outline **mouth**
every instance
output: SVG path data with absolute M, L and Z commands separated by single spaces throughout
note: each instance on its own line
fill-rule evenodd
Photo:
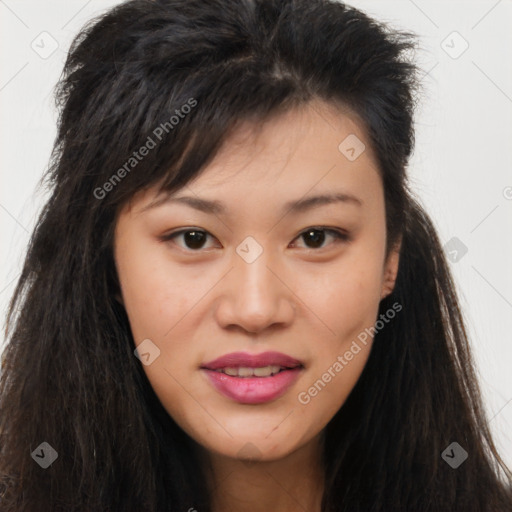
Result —
M 275 352 L 266 352 L 262 354 L 254 355 L 246 353 L 239 352 L 226 355 L 204 364 L 200 368 L 207 376 L 209 381 L 218 392 L 230 399 L 243 404 L 260 404 L 275 400 L 284 394 L 295 382 L 304 369 L 302 362 L 287 355 Z

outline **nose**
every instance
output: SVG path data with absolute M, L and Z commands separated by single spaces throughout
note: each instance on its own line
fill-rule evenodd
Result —
M 255 262 L 247 263 L 236 254 L 233 268 L 225 277 L 220 291 L 221 296 L 216 312 L 216 319 L 220 326 L 229 329 L 240 328 L 251 333 L 259 333 L 271 327 L 275 328 L 290 325 L 293 320 L 295 313 L 294 294 L 287 285 L 285 275 L 277 270 L 276 262 L 269 262 L 265 250 Z

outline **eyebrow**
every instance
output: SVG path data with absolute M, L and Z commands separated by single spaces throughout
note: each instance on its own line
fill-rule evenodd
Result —
M 351 194 L 345 193 L 331 193 L 306 197 L 290 201 L 284 204 L 282 213 L 300 213 L 314 208 L 339 202 L 362 206 L 364 201 Z M 168 194 L 152 202 L 141 210 L 141 213 L 159 206 L 165 203 L 180 203 L 205 213 L 219 215 L 226 214 L 227 210 L 225 205 L 221 202 L 216 200 L 209 200 L 197 197 L 187 196 L 180 196 L 174 197 L 170 194 Z

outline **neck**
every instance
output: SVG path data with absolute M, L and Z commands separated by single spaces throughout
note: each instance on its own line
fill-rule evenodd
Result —
M 275 512 L 295 512 L 299 510 L 307 510 L 311 512 L 320 512 L 324 485 L 324 477 L 322 460 L 321 439 L 320 435 L 297 450 L 278 460 L 266 461 L 254 461 L 235 459 L 202 450 L 203 459 L 206 464 L 209 490 L 212 501 L 212 512 L 267 512 L 271 510 Z

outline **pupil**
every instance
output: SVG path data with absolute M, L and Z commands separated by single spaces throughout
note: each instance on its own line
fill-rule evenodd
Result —
M 306 237 L 310 237 L 309 239 L 312 243 L 313 247 L 321 247 L 325 239 L 325 234 L 323 231 L 317 230 L 311 230 L 309 231 L 302 236 Z M 305 237 L 305 241 L 307 242 L 307 240 Z M 314 236 L 309 236 L 312 235 Z
M 188 247 L 194 249 L 200 249 L 204 243 L 205 237 L 205 233 L 198 231 L 190 231 L 185 233 L 185 241 Z

